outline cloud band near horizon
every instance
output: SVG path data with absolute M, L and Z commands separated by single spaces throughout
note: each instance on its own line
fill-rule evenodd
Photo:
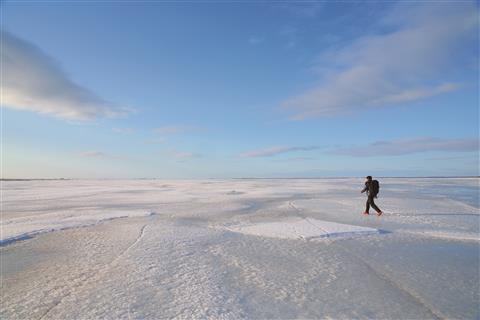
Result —
M 278 147 L 273 147 L 262 149 L 249 151 L 241 154 L 240 153 L 240 157 L 245 158 L 269 157 L 275 156 L 280 154 L 293 152 L 298 151 L 309 151 L 319 149 L 319 147 L 317 146 L 297 147 L 299 146 L 290 147 L 284 146 L 280 146 Z
M 476 138 L 456 139 L 446 139 L 427 137 L 421 137 L 423 138 L 402 139 L 387 141 L 378 141 L 365 146 L 359 146 L 340 148 L 332 150 L 328 153 L 339 155 L 344 155 L 356 157 L 396 156 L 435 151 L 452 152 L 479 152 L 480 139 Z

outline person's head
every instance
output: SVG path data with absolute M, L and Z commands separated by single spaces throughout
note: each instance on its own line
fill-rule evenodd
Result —
M 372 176 L 367 176 L 366 179 L 368 181 L 372 181 Z

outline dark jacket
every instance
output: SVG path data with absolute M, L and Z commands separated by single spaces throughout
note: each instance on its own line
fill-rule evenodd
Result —
M 362 193 L 366 191 L 367 193 L 367 195 L 371 196 L 376 197 L 378 193 L 378 190 L 374 190 L 374 189 L 373 185 L 375 180 L 373 180 L 365 182 L 365 186 L 363 190 L 361 191 Z

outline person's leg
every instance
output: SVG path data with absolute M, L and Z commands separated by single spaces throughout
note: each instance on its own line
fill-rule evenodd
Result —
M 375 203 L 374 200 L 374 196 L 369 196 L 369 199 L 368 197 L 370 204 L 370 206 L 375 209 L 377 213 L 378 213 L 382 212 Z
M 369 213 L 370 206 L 370 202 L 368 197 L 366 203 L 366 208 L 364 213 L 367 214 Z

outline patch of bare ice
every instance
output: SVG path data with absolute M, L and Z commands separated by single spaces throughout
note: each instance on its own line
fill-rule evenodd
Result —
M 245 225 L 229 226 L 227 230 L 234 232 L 251 235 L 274 238 L 289 239 L 304 239 L 306 240 L 316 238 L 339 237 L 347 237 L 377 234 L 381 233 L 377 229 L 346 224 L 331 222 L 315 219 L 308 218 L 304 219 L 296 218 L 291 218 L 281 221 L 269 222 Z

